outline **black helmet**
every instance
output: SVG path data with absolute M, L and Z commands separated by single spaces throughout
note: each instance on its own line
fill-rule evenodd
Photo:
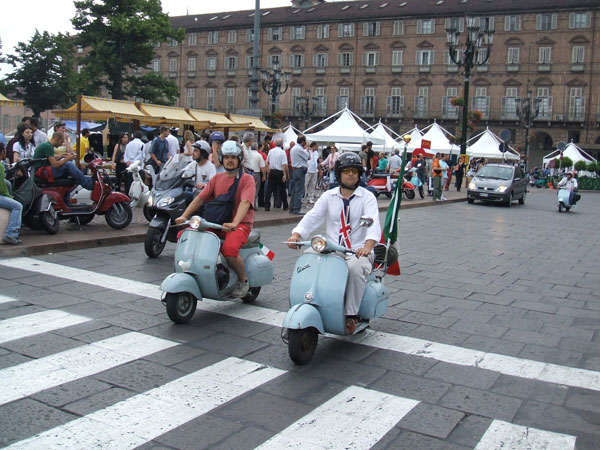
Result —
M 335 172 L 336 180 L 341 183 L 341 173 L 342 169 L 347 168 L 354 168 L 358 169 L 359 179 L 363 174 L 364 170 L 361 159 L 357 154 L 350 152 L 345 152 L 340 155 L 337 160 L 335 164 Z

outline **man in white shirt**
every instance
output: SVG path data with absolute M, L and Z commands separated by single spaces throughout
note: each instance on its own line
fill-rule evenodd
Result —
M 143 135 L 141 131 L 137 130 L 134 134 L 134 139 L 128 143 L 125 149 L 124 156 L 124 162 L 128 168 L 134 161 L 138 160 L 143 163 L 143 158 L 144 144 L 141 139 Z M 125 174 L 125 193 L 129 193 L 130 186 L 133 181 L 133 177 L 130 172 L 126 171 Z
M 287 160 L 287 156 L 283 148 L 283 138 L 278 138 L 275 142 L 276 146 L 270 150 L 267 156 L 268 174 L 268 184 L 267 191 L 265 195 L 265 211 L 270 211 L 271 199 L 271 195 L 278 191 L 280 195 L 280 199 L 283 203 L 283 209 L 288 211 L 288 204 L 285 183 L 289 176 Z M 274 208 L 280 208 L 281 205 L 274 204 Z
M 302 200 L 305 193 L 305 179 L 307 171 L 308 161 L 310 157 L 310 153 L 305 149 L 306 139 L 303 135 L 299 135 L 296 144 L 290 150 L 290 160 L 292 167 L 292 173 L 291 177 L 293 181 L 290 188 L 291 193 L 290 206 L 290 213 L 298 215 L 302 215 L 301 209 L 302 205 Z
M 374 258 L 372 250 L 380 238 L 381 230 L 377 201 L 371 193 L 359 185 L 361 176 L 364 170 L 360 156 L 347 151 L 339 157 L 335 166 L 336 177 L 341 186 L 324 192 L 315 205 L 292 231 L 292 235 L 288 240 L 289 248 L 297 248 L 296 242 L 310 238 L 313 232 L 326 222 L 326 235 L 328 239 L 333 240 L 348 248 L 355 250 L 355 254 L 345 256 L 349 271 L 346 289 L 344 312 L 346 319 L 346 331 L 348 335 L 354 334 L 358 321 L 358 313 L 366 282 L 366 275 L 371 272 Z M 353 235 L 351 231 L 359 227 L 361 215 L 373 218 L 373 223 L 369 228 L 360 227 Z
M 306 199 L 309 204 L 314 204 L 315 194 L 315 189 L 319 174 L 320 169 L 319 164 L 319 155 L 317 150 L 318 146 L 317 142 L 311 142 L 309 149 L 310 157 L 308 161 L 306 178 L 305 179 L 305 185 Z
M 192 144 L 193 150 L 193 161 L 188 164 L 184 170 L 183 177 L 192 177 L 194 181 L 194 189 L 187 191 L 186 189 L 186 196 L 190 202 L 196 194 L 206 186 L 211 178 L 213 178 L 216 173 L 214 165 L 208 160 L 210 152 L 210 147 L 206 141 L 198 141 Z
M 180 147 L 179 140 L 173 135 L 172 135 L 170 131 L 166 138 L 168 150 L 169 158 L 173 157 L 179 153 L 180 151 Z
M 391 175 L 396 175 L 396 178 L 397 177 L 400 171 L 402 163 L 402 159 L 399 155 L 399 150 L 397 149 L 395 150 L 394 151 L 394 155 L 389 159 L 387 168 L 387 172 Z

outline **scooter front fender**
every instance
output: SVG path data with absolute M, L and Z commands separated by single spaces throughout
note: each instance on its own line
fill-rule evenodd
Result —
M 172 273 L 166 278 L 163 281 L 160 286 L 161 291 L 168 293 L 173 293 L 188 292 L 195 296 L 199 301 L 203 298 L 199 288 L 193 276 L 190 274 L 184 272 Z
M 293 306 L 288 312 L 283 322 L 283 328 L 294 329 L 303 329 L 313 327 L 317 329 L 321 334 L 324 333 L 324 328 L 322 319 L 320 314 L 316 307 L 306 303 Z
M 99 213 L 105 213 L 111 208 L 114 203 L 120 203 L 120 202 L 129 204 L 131 200 L 128 196 L 122 193 L 118 192 L 111 192 L 104 200 L 101 205 L 99 209 Z

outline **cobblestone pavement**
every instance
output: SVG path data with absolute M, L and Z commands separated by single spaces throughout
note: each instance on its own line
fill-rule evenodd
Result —
M 371 322 L 371 330 L 349 339 L 322 337 L 312 363 L 296 367 L 289 359 L 278 328 L 286 308 L 290 277 L 297 254 L 283 245 L 292 225 L 261 228 L 263 242 L 275 252 L 276 280 L 262 290 L 254 306 L 230 302 L 202 302 L 190 324 L 175 326 L 166 316 L 157 286 L 172 270 L 173 245 L 169 245 L 160 258 L 147 260 L 141 243 L 59 253 L 30 258 L 0 259 L 0 444 L 28 448 L 200 448 L 239 449 L 284 447 L 406 449 L 539 449 L 600 449 L 600 233 L 598 229 L 600 194 L 586 193 L 573 212 L 558 214 L 553 190 L 534 190 L 523 205 L 504 206 L 460 203 L 400 211 L 402 277 L 385 278 L 391 294 L 386 316 Z

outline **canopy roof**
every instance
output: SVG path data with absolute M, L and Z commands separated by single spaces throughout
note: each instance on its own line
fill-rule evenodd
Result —
M 450 142 L 449 137 L 454 137 L 453 135 L 435 122 L 422 130 L 424 131 L 429 128 L 427 132 L 422 136 L 422 140 L 427 140 L 431 142 L 430 149 L 427 150 L 428 153 L 444 153 L 449 154 L 456 153 L 460 153 L 460 148 Z
M 576 145 L 575 143 L 571 142 L 567 146 L 563 152 L 563 156 L 570 158 L 574 165 L 578 161 L 582 160 L 587 162 L 591 162 L 596 161 L 593 157 Z M 554 151 L 543 157 L 543 164 L 548 164 L 552 160 L 556 158 L 560 158 L 560 150 L 554 150 Z
M 230 131 L 239 130 L 253 129 L 257 131 L 270 132 L 276 131 L 265 124 L 260 118 L 252 116 L 239 115 L 235 114 L 229 114 L 228 117 L 232 121 L 234 125 L 230 127 Z
M 283 132 L 273 134 L 273 140 L 280 137 L 283 138 L 284 144 L 284 149 L 289 148 L 291 142 L 297 142 L 299 130 L 295 129 L 290 123 L 288 126 L 283 129 Z
M 223 113 L 212 111 L 207 111 L 201 110 L 191 109 L 187 111 L 191 116 L 199 122 L 211 122 L 210 128 L 216 129 L 220 129 L 235 126 L 234 122 L 229 119 L 225 113 Z
M 411 152 L 421 147 L 421 142 L 423 134 L 422 133 L 416 126 L 411 130 L 407 131 L 407 132 L 402 134 L 402 136 L 406 135 L 407 134 L 411 136 L 411 140 L 407 147 L 407 152 Z
M 143 121 L 147 116 L 137 108 L 134 102 L 121 100 L 82 96 L 81 105 L 81 116 L 89 120 L 107 120 L 111 118 L 130 120 L 135 119 Z M 63 119 L 77 119 L 77 103 L 66 110 L 55 110 L 54 113 L 59 115 Z
M 20 100 L 12 100 L 0 93 L 0 106 L 16 106 L 20 107 L 24 106 L 24 101 Z
M 396 149 L 400 150 L 404 149 L 404 144 L 397 141 L 389 134 L 387 129 L 383 123 L 380 120 L 377 125 L 373 129 L 371 132 L 371 137 L 376 137 L 383 138 L 384 142 L 383 147 L 385 152 L 391 152 Z
M 334 117 L 339 116 L 334 122 L 324 129 L 314 133 L 305 133 L 306 139 L 321 142 L 329 142 L 352 143 L 363 144 L 370 141 L 374 144 L 385 145 L 385 139 L 380 137 L 371 135 L 361 127 L 355 119 L 356 115 L 347 108 L 343 109 L 318 124 L 313 126 L 309 130 Z
M 92 131 L 101 131 L 106 127 L 106 123 L 97 123 L 81 121 L 80 125 L 82 130 L 86 128 Z M 77 121 L 66 120 L 65 123 L 67 129 L 76 133 L 77 129 Z
M 472 144 L 467 146 L 466 153 L 472 158 L 503 159 L 516 161 L 520 160 L 520 155 L 515 149 L 510 146 L 507 146 L 507 150 L 504 154 L 500 151 L 499 147 L 502 142 L 503 141 L 490 130 L 487 129 L 467 142 L 473 142 Z
M 186 125 L 193 125 L 201 127 L 210 127 L 210 121 L 200 122 L 186 112 L 186 110 L 182 108 L 141 103 L 138 108 L 148 117 L 144 119 L 144 124 L 162 124 L 175 126 Z

